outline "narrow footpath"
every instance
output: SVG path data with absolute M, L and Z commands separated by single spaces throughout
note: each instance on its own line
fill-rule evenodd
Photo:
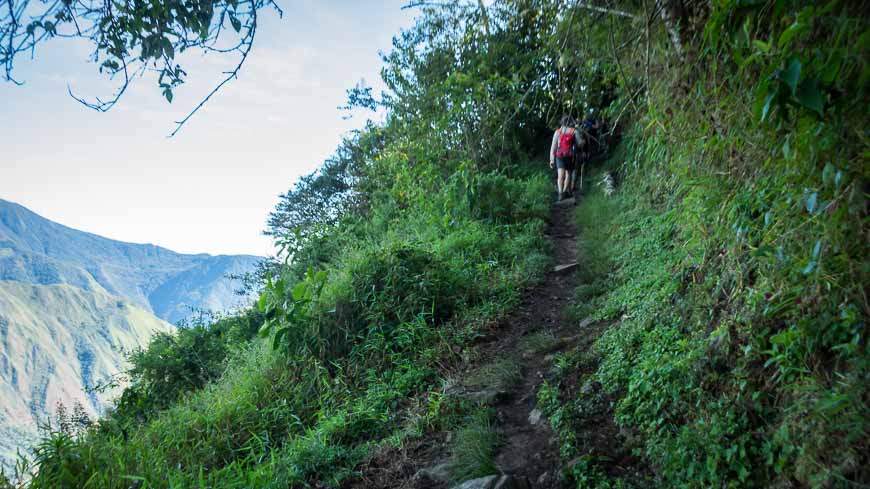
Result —
M 483 351 L 483 356 L 516 358 L 521 364 L 522 379 L 510 393 L 505 404 L 496 406 L 500 431 L 504 441 L 496 459 L 496 464 L 502 472 L 536 488 L 559 488 L 560 459 L 558 442 L 547 421 L 536 408 L 537 392 L 550 371 L 555 354 L 574 345 L 577 340 L 578 327 L 567 319 L 567 311 L 577 285 L 577 247 L 574 220 L 571 214 L 574 207 L 574 199 L 569 199 L 554 206 L 548 234 L 552 244 L 554 268 L 542 284 L 531 291 L 515 313 L 503 323 L 498 340 Z M 521 345 L 523 338 L 552 332 L 553 340 L 547 347 L 530 351 Z
M 564 467 L 559 455 L 559 443 L 548 421 L 536 407 L 537 395 L 542 383 L 550 376 L 555 356 L 576 346 L 587 347 L 600 332 L 601 327 L 573 322 L 567 315 L 579 279 L 576 272 L 578 265 L 576 231 L 572 214 L 575 199 L 568 199 L 552 206 L 552 212 L 547 234 L 552 244 L 553 267 L 543 283 L 528 291 L 520 306 L 477 343 L 479 353 L 474 361 L 477 372 L 486 372 L 486 367 L 506 361 L 519 368 L 519 374 L 508 386 L 476 385 L 468 380 L 474 376 L 474 368 L 454 386 L 447 389 L 444 394 L 464 396 L 490 405 L 496 412 L 495 425 L 500 441 L 494 460 L 498 473 L 480 478 L 457 482 L 451 471 L 452 460 L 449 450 L 452 433 L 431 434 L 401 450 L 376 456 L 363 467 L 364 477 L 348 487 L 423 489 L 556 489 L 562 487 L 561 473 Z M 595 445 L 615 435 L 609 410 L 588 427 L 587 439 Z

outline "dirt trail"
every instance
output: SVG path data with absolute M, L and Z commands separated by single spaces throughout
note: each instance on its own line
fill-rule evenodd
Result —
M 553 353 L 566 349 L 576 341 L 577 325 L 570 322 L 566 316 L 577 282 L 575 270 L 570 268 L 559 273 L 551 272 L 543 284 L 531 291 L 512 317 L 504 322 L 499 341 L 483 352 L 483 356 L 514 356 L 522 365 L 522 380 L 513 390 L 506 403 L 497 407 L 499 426 L 504 442 L 496 458 L 496 463 L 503 473 L 527 479 L 534 488 L 558 487 L 558 476 L 560 464 L 558 443 L 545 417 L 532 424 L 540 414 L 536 409 L 536 397 L 541 384 L 550 370 Z M 574 208 L 572 200 L 563 205 L 554 205 L 548 233 L 552 243 L 554 267 L 577 263 L 576 232 L 571 214 Z M 525 335 L 547 331 L 552 332 L 558 342 L 546 352 L 526 353 L 518 344 Z
M 521 366 L 521 380 L 491 403 L 497 412 L 497 427 L 503 440 L 495 459 L 498 469 L 520 483 L 519 487 L 553 489 L 561 487 L 559 476 L 562 467 L 559 455 L 559 445 L 547 419 L 536 409 L 537 392 L 551 370 L 554 355 L 570 348 L 581 340 L 581 330 L 576 323 L 569 320 L 567 311 L 578 283 L 575 265 L 559 271 L 560 265 L 577 264 L 576 232 L 572 216 L 574 201 L 570 199 L 553 206 L 547 234 L 552 243 L 554 268 L 540 285 L 528 291 L 519 307 L 479 344 L 479 357 L 474 361 L 478 366 L 506 359 L 515 359 Z M 349 487 L 388 488 L 448 488 L 457 486 L 439 475 L 449 473 L 449 435 L 445 433 L 432 433 L 404 448 L 401 453 L 376 454 L 363 469 L 363 480 Z M 532 352 L 522 349 L 523 337 L 539 332 L 551 332 L 555 338 L 550 347 Z M 596 327 L 583 330 L 586 336 L 597 335 Z M 590 431 L 610 431 L 608 426 L 590 427 Z M 604 425 L 612 424 L 607 420 L 602 419 Z

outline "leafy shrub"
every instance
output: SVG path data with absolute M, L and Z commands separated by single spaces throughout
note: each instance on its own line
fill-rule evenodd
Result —
M 130 384 L 115 402 L 113 420 L 123 424 L 147 419 L 185 395 L 201 388 L 222 375 L 228 355 L 255 335 L 263 319 L 257 312 L 250 310 L 238 315 L 220 318 L 210 323 L 202 321 L 182 325 L 175 333 L 159 333 L 152 338 L 148 347 L 134 350 L 128 358 L 131 365 L 125 374 L 129 378 Z

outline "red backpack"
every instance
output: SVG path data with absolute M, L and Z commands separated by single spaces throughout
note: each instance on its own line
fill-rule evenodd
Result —
M 570 158 L 574 156 L 574 146 L 575 140 L 574 129 L 570 129 L 567 131 L 563 131 L 559 136 L 559 142 L 555 154 L 556 157 L 561 158 Z

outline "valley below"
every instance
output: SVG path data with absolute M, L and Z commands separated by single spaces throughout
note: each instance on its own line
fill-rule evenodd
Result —
M 0 463 L 8 468 L 15 462 L 17 450 L 24 453 L 56 415 L 59 405 L 68 413 L 75 409 L 94 419 L 102 415 L 123 386 L 126 354 L 146 346 L 153 334 L 170 332 L 199 311 L 225 312 L 249 305 L 249 298 L 234 292 L 240 285 L 227 277 L 252 272 L 260 258 L 252 256 L 183 255 L 154 245 L 123 243 L 69 228 L 44 218 L 16 204 L 0 199 L 0 399 Z

